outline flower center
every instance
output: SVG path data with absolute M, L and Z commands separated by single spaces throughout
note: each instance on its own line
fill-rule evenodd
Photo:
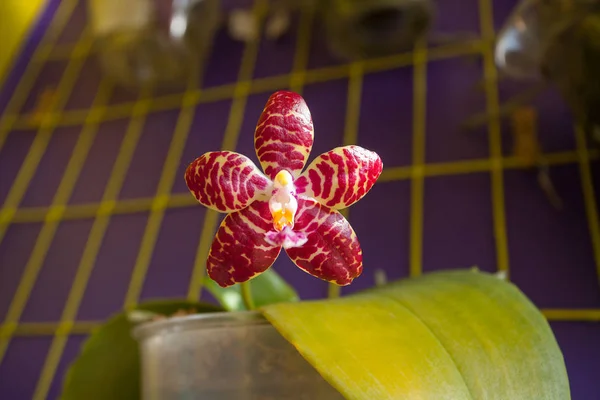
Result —
M 294 219 L 298 206 L 295 196 L 295 188 L 292 175 L 287 170 L 282 170 L 275 176 L 272 195 L 269 201 L 269 206 L 273 219 L 273 226 L 276 231 L 281 231 L 286 227 L 293 228 L 294 223 Z

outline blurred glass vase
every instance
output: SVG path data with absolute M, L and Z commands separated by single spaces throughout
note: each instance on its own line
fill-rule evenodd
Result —
M 198 72 L 196 67 L 210 45 L 219 20 L 219 0 L 88 0 L 92 33 L 94 37 L 99 62 L 105 74 L 121 85 L 138 87 L 145 86 L 179 84 L 186 82 L 191 75 Z
M 565 63 L 564 39 L 569 31 L 590 13 L 590 6 L 597 4 L 596 0 L 575 0 L 571 1 L 553 0 L 521 0 L 516 6 L 499 33 L 495 48 L 495 60 L 498 67 L 503 73 L 514 78 L 537 79 L 548 78 L 552 79 L 557 73 L 556 69 L 566 69 L 560 66 Z M 569 43 L 567 47 L 576 46 L 578 43 Z
M 266 319 L 256 312 L 229 312 L 201 314 L 173 318 L 142 324 L 135 328 L 133 334 L 140 344 L 142 400 L 180 399 L 243 400 L 257 399 L 316 400 L 343 400 L 342 396 L 324 380 L 290 343 L 286 341 Z
M 325 27 L 331 51 L 338 56 L 353 60 L 372 57 L 385 56 L 412 49 L 417 41 L 426 35 L 433 19 L 434 9 L 433 3 L 429 0 L 320 0 L 319 5 L 321 14 Z

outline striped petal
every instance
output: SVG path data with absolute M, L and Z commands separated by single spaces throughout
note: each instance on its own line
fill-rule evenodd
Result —
M 357 146 L 346 146 L 336 148 L 317 157 L 296 181 L 297 194 L 315 198 L 322 204 L 335 209 L 342 209 L 348 207 L 361 199 L 372 187 L 381 174 L 383 166 L 381 159 L 376 153 Z
M 281 246 L 273 246 L 265 240 L 267 231 L 272 230 L 272 220 L 267 201 L 255 201 L 248 207 L 240 211 L 229 214 L 222 222 L 216 235 L 208 255 L 207 264 L 208 275 L 218 284 L 223 287 L 247 281 L 268 269 L 273 263 L 281 250 Z
M 256 165 L 246 156 L 234 152 L 224 151 L 206 153 L 191 163 L 186 170 L 185 177 L 186 183 L 190 191 L 199 202 L 207 207 L 220 212 L 231 212 L 243 209 L 257 199 L 262 199 L 269 191 L 272 182 L 263 175 Z
M 284 91 L 279 91 L 270 96 L 258 122 L 255 132 L 255 151 L 266 175 L 273 179 L 280 170 L 284 169 L 290 172 L 295 179 L 301 172 L 305 165 L 313 145 L 313 125 L 310 112 L 303 98 L 294 92 Z
M 356 235 L 348 221 L 337 211 L 322 205 L 313 199 L 301 199 L 299 201 L 299 209 L 294 230 L 305 234 L 307 238 L 306 243 L 300 247 L 294 247 L 286 249 L 288 255 L 296 265 L 306 272 L 318 278 L 340 285 L 347 285 L 362 273 L 362 252 Z

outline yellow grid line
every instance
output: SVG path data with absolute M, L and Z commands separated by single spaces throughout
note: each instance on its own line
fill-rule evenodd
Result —
M 199 242 L 194 261 L 194 266 L 188 290 L 188 294 L 187 298 L 191 301 L 200 301 L 201 293 L 203 286 L 203 282 L 205 275 L 206 262 L 209 249 L 213 240 L 214 233 L 218 220 L 218 213 L 213 211 L 208 210 L 205 212 L 203 228 L 200 237 Z M 198 202 L 194 199 L 193 206 L 198 206 Z M 190 195 L 186 195 L 188 198 Z
M 7 336 L 8 333 L 11 337 L 22 337 L 51 336 L 63 331 L 67 325 L 59 322 L 28 322 L 12 325 L 7 324 L 0 326 L 0 339 Z M 542 313 L 549 322 L 600 322 L 600 309 L 541 309 Z M 103 325 L 106 321 L 75 321 L 68 325 L 71 335 L 86 335 L 93 332 Z
M 42 50 L 48 54 L 44 57 L 32 57 L 32 63 L 37 63 L 47 61 L 61 61 L 71 59 L 72 57 L 73 43 L 66 43 L 64 44 L 58 44 L 54 46 L 45 45 Z M 90 53 L 91 55 L 96 53 L 100 49 L 96 48 L 93 48 Z
M 99 118 L 98 114 L 90 113 L 88 121 L 80 133 L 67 166 L 35 244 L 24 270 L 18 287 L 9 307 L 5 322 L 17 324 L 26 306 L 40 271 L 44 263 L 46 255 L 53 240 L 67 203 L 75 186 L 83 165 L 96 135 Z M 103 85 L 96 96 L 94 103 L 107 101 L 110 91 L 108 87 Z M 1 363 L 10 339 L 0 340 L 0 363 Z M 28 182 L 23 181 L 23 187 L 28 188 Z M 43 135 L 46 133 L 42 132 L 37 135 Z
M 164 214 L 171 190 L 179 164 L 195 114 L 194 106 L 186 104 L 181 109 L 167 156 L 163 168 L 157 191 L 156 196 L 153 202 L 151 211 L 142 240 L 128 289 L 125 300 L 125 308 L 134 308 L 139 298 L 160 230 Z
M 53 132 L 56 127 L 56 121 L 52 116 L 44 117 L 41 125 L 36 133 L 35 138 L 6 198 L 0 215 L 0 243 L 1 243 L 11 222 L 13 215 L 20 203 L 27 190 L 48 145 Z M 79 60 L 69 63 L 62 75 L 57 90 L 57 98 L 54 104 L 52 104 L 52 110 L 58 109 L 62 109 L 67 102 L 74 85 L 79 75 L 83 62 Z M 78 42 L 78 48 L 84 51 L 91 49 L 92 42 L 85 40 Z M 89 115 L 98 115 L 97 111 L 91 107 Z
M 75 183 L 79 171 L 75 170 L 70 166 L 80 160 L 73 155 L 53 200 L 53 205 L 46 216 L 45 223 L 39 235 L 33 252 L 26 266 L 16 292 L 10 305 L 5 321 L 9 323 L 17 323 L 29 297 L 47 250 L 54 235 L 54 231 L 65 208 L 65 204 Z M 38 131 L 27 156 L 10 190 L 0 215 L 0 243 L 4 237 L 16 209 L 20 203 L 39 164 L 47 146 L 52 132 L 55 127 L 55 121 L 51 118 L 45 120 Z M 75 61 L 69 63 L 62 76 L 58 86 L 56 102 L 52 105 L 53 109 L 61 109 L 66 103 L 81 69 L 83 62 Z M 0 362 L 1 362 L 8 346 L 8 339 L 0 341 Z M 84 51 L 91 47 L 91 42 L 81 40 L 77 46 Z M 81 134 L 76 146 L 86 146 Z M 97 119 L 97 115 L 91 108 L 89 116 Z
M 36 63 L 48 61 L 56 61 L 67 60 L 76 57 L 81 57 L 81 55 L 73 52 L 74 44 L 58 44 L 54 46 L 44 46 L 43 51 L 44 55 L 36 58 L 32 58 L 31 62 Z M 368 64 L 373 62 L 380 63 L 383 61 L 394 62 L 393 60 L 398 57 L 411 58 L 411 52 L 403 54 L 397 54 L 379 57 L 376 57 L 365 60 Z M 476 39 L 471 38 L 434 46 L 442 48 L 459 47 L 469 43 L 474 44 L 479 41 Z M 309 10 L 314 14 L 315 10 L 310 4 L 307 4 L 302 11 Z M 94 54 L 97 49 L 92 49 L 90 54 Z M 495 36 L 490 39 L 494 40 Z
M 356 62 L 351 66 L 348 84 L 347 105 L 346 109 L 345 128 L 343 138 L 343 144 L 344 146 L 358 143 L 358 139 L 360 118 L 362 93 L 364 70 L 364 65 L 360 62 Z
M 596 267 L 598 280 L 600 285 L 600 228 L 598 218 L 598 213 L 595 192 L 590 167 L 590 155 L 587 146 L 587 141 L 582 126 L 575 126 L 575 136 L 576 140 L 583 194 L 586 212 Z
M 222 144 L 221 150 L 231 151 L 235 151 L 243 122 L 244 114 L 248 96 L 250 93 L 250 86 L 248 82 L 252 77 L 255 67 L 259 49 L 260 39 L 246 43 L 238 75 L 234 99 L 232 103 Z M 202 289 L 205 265 L 217 226 L 219 217 L 219 213 L 212 210 L 206 209 L 204 218 L 204 222 L 194 263 L 192 278 L 188 291 L 188 298 L 191 300 L 198 300 Z M 268 7 L 266 0 L 255 0 L 253 12 L 261 22 L 265 15 Z
M 140 95 L 131 120 L 122 142 L 108 182 L 106 187 L 86 244 L 59 323 L 59 327 L 56 332 L 47 355 L 35 392 L 34 399 L 45 399 L 51 385 L 68 339 L 69 334 L 73 332 L 74 322 L 82 300 L 105 235 L 109 225 L 111 213 L 114 208 L 125 179 L 126 173 L 133 158 L 134 153 L 142 133 L 145 119 L 145 111 L 149 103 L 147 99 L 150 93 L 146 88 Z
M 66 206 L 62 220 L 90 219 L 95 217 L 99 209 L 108 207 L 112 209 L 111 215 L 129 214 L 146 212 L 152 209 L 154 197 L 144 197 L 133 199 L 126 199 L 113 203 L 106 204 L 99 202 L 71 205 Z M 493 163 L 489 158 L 426 164 L 422 167 L 424 177 L 432 177 L 491 172 Z M 28 223 L 43 222 L 50 209 L 49 207 L 26 207 L 18 209 L 14 215 L 12 223 Z M 552 166 L 578 163 L 579 157 L 576 151 L 563 151 L 543 154 L 543 163 Z M 413 166 L 407 166 L 385 168 L 378 182 L 387 182 L 411 179 L 413 175 Z M 166 208 L 179 208 L 197 206 L 197 201 L 187 193 L 170 195 Z M 531 167 L 518 158 L 512 156 L 501 159 L 503 169 L 530 169 Z M 595 160 L 599 159 L 597 151 L 590 151 L 590 159 Z
M 364 75 L 364 62 L 356 62 L 351 64 L 348 82 L 346 111 L 345 118 L 345 126 L 343 138 L 343 146 L 348 145 L 357 144 L 358 140 L 363 83 Z M 340 296 L 342 287 L 329 282 L 328 289 L 328 298 L 336 298 Z M 350 208 L 345 208 L 339 212 L 348 220 L 350 220 Z
M 188 93 L 183 99 L 180 112 L 167 156 L 163 168 L 156 195 L 153 201 L 151 211 L 142 240 L 124 303 L 126 309 L 135 307 L 139 299 L 159 234 L 164 215 L 168 205 L 176 175 L 194 119 L 197 100 L 191 89 L 198 86 L 200 77 L 204 72 L 204 65 L 198 65 L 197 71 L 188 84 Z M 212 42 L 204 56 L 204 62 L 212 47 Z
M 314 15 L 315 11 L 313 7 L 304 7 L 301 12 L 299 21 L 295 53 L 293 62 L 292 73 L 290 79 L 290 90 L 302 95 L 302 93 L 306 78 L 307 69 L 310 52 L 310 43 L 312 35 L 312 27 L 314 20 Z
M 579 322 L 583 321 L 596 322 L 600 322 L 600 309 L 542 309 L 541 311 L 548 321 L 566 321 Z
M 497 258 L 497 269 L 505 274 L 509 280 L 509 253 L 507 240 L 503 175 L 501 163 L 502 153 L 501 133 L 499 117 L 499 100 L 497 82 L 497 73 L 494 60 L 493 48 L 494 28 L 493 13 L 491 0 L 479 0 L 480 21 L 483 40 L 488 43 L 483 48 L 485 86 L 487 111 L 490 118 L 488 126 L 490 153 L 492 164 L 491 178 L 492 182 L 492 205 Z
M 179 108 L 184 95 L 197 98 L 197 103 L 208 103 L 226 100 L 234 100 L 242 85 L 248 88 L 248 94 L 255 94 L 274 91 L 278 89 L 299 77 L 297 71 L 290 74 L 285 74 L 262 78 L 253 79 L 249 78 L 242 81 L 185 93 L 180 93 L 158 96 L 153 99 L 149 112 L 163 111 Z M 480 55 L 484 46 L 484 42 L 479 40 L 434 47 L 428 50 L 428 60 L 434 60 L 445 59 L 471 55 Z M 305 84 L 312 84 L 347 78 L 350 76 L 352 64 L 345 64 L 302 71 L 299 71 L 303 78 Z M 364 61 L 364 73 L 371 73 L 385 71 L 407 66 L 412 64 L 412 53 L 404 53 L 395 55 Z M 127 118 L 130 115 L 135 102 L 125 102 L 105 107 L 103 121 Z M 87 109 L 69 110 L 61 113 L 55 117 L 59 126 L 71 126 L 81 124 L 87 113 Z M 31 114 L 12 115 L 11 118 L 15 120 L 15 127 L 22 129 L 29 129 L 36 126 L 31 122 Z
M 428 59 L 427 48 L 419 42 L 416 47 L 414 53 L 413 86 L 413 149 L 411 197 L 410 249 L 409 273 L 411 277 L 420 276 L 422 271 L 423 234 L 424 192 L 424 177 L 426 126 L 427 76 L 427 65 Z
M 49 336 L 53 336 L 64 330 L 65 325 L 58 322 L 27 322 L 18 324 L 11 334 L 12 337 Z M 71 334 L 87 335 L 91 333 L 107 321 L 75 321 L 70 327 Z
M 1 150 L 11 130 L 17 121 L 15 114 L 19 112 L 27 99 L 34 84 L 45 63 L 35 63 L 29 62 L 19 82 L 14 90 L 8 103 L 0 119 L 0 148 Z M 73 12 L 77 3 L 75 0 L 63 0 L 60 4 L 54 15 L 50 26 L 44 34 L 43 40 L 38 44 L 33 54 L 33 58 L 44 60 L 48 57 L 49 48 L 54 45 L 56 41 Z M 48 44 L 43 45 L 42 41 L 48 41 Z M 0 82 L 0 87 L 2 87 L 3 82 Z M 8 77 L 10 68 L 6 76 Z

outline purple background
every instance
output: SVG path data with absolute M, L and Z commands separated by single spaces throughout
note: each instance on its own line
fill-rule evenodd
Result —
M 520 169 L 504 170 L 505 205 L 511 279 L 541 308 L 600 309 L 600 291 L 585 209 L 578 163 L 551 167 L 552 178 L 565 204 L 563 211 L 554 210 L 536 184 L 536 172 Z M 476 172 L 425 178 L 423 211 L 423 271 L 478 265 L 483 270 L 496 271 L 496 254 L 493 225 L 490 172 Z M 425 163 L 451 162 L 490 157 L 486 129 L 466 135 L 457 126 L 468 116 L 483 110 L 486 96 L 472 87 L 483 77 L 480 56 L 429 61 L 426 80 L 428 84 Z M 390 280 L 408 276 L 411 202 L 411 180 L 378 183 L 364 199 L 350 209 L 350 220 L 359 237 L 364 251 L 365 271 L 343 294 L 374 285 L 373 268 L 384 268 Z M 412 162 L 413 70 L 410 66 L 364 75 L 357 143 L 380 152 L 386 167 L 409 166 Z M 84 321 L 104 319 L 121 308 L 150 212 L 112 216 L 76 319 Z M 199 205 L 166 210 L 140 298 L 186 296 L 205 213 L 204 208 Z M 20 320 L 24 322 L 58 322 L 93 222 L 93 218 L 61 222 Z M 179 110 L 150 112 L 118 199 L 154 197 Z M 582 321 L 566 322 L 552 321 L 552 325 L 567 362 L 574 399 L 600 399 L 600 324 Z M 51 342 L 52 336 L 14 336 L 0 368 L 0 399 L 30 399 Z M 313 113 L 316 139 L 311 158 L 342 143 L 345 125 L 348 79 L 344 78 L 305 86 L 302 92 Z M 68 204 L 99 202 L 102 196 L 129 120 L 125 118 L 102 123 Z M 44 207 L 51 204 L 82 126 L 57 127 L 19 207 Z M 231 99 L 198 104 L 172 193 L 188 193 L 182 178 L 185 166 L 200 154 L 220 147 L 232 103 Z M 43 222 L 11 224 L 0 246 L 0 317 L 4 318 Z M 572 121 L 564 104 L 555 96 L 545 96 L 535 103 L 545 152 L 575 151 Z M 204 76 L 204 88 L 235 83 L 244 48 L 220 31 Z M 292 72 L 297 23 L 294 19 L 293 31 L 279 43 L 261 42 L 253 77 L 262 78 Z M 38 130 L 12 130 L 0 154 L 0 202 L 4 200 Z M 479 12 L 477 0 L 452 0 L 441 2 L 436 31 L 479 33 Z M 0 95 L 0 112 L 4 109 L 34 49 L 48 27 L 59 0 L 52 0 L 23 50 Z M 321 298 L 327 295 L 327 285 L 300 271 L 283 255 L 273 268 L 295 285 L 303 299 Z M 90 57 L 65 107 L 70 110 L 89 108 L 101 78 L 99 68 Z M 252 142 L 254 126 L 270 92 L 249 95 L 236 150 L 255 158 Z M 65 69 L 67 60 L 47 62 L 21 112 L 31 111 L 36 97 L 47 84 L 56 84 Z M 328 54 L 316 22 L 307 68 L 341 64 Z M 49 396 L 56 399 L 66 366 L 76 355 L 85 336 L 72 335 L 64 352 Z M 85 25 L 85 7 L 82 1 L 59 39 L 59 46 L 75 43 Z M 494 0 L 494 15 L 497 30 L 516 0 Z M 521 85 L 509 82 L 500 84 L 501 100 L 517 92 Z M 136 96 L 117 89 L 111 96 L 110 104 L 133 100 Z M 511 155 L 510 131 L 507 124 L 503 124 L 504 155 Z M 593 162 L 594 181 L 598 184 L 597 164 Z

